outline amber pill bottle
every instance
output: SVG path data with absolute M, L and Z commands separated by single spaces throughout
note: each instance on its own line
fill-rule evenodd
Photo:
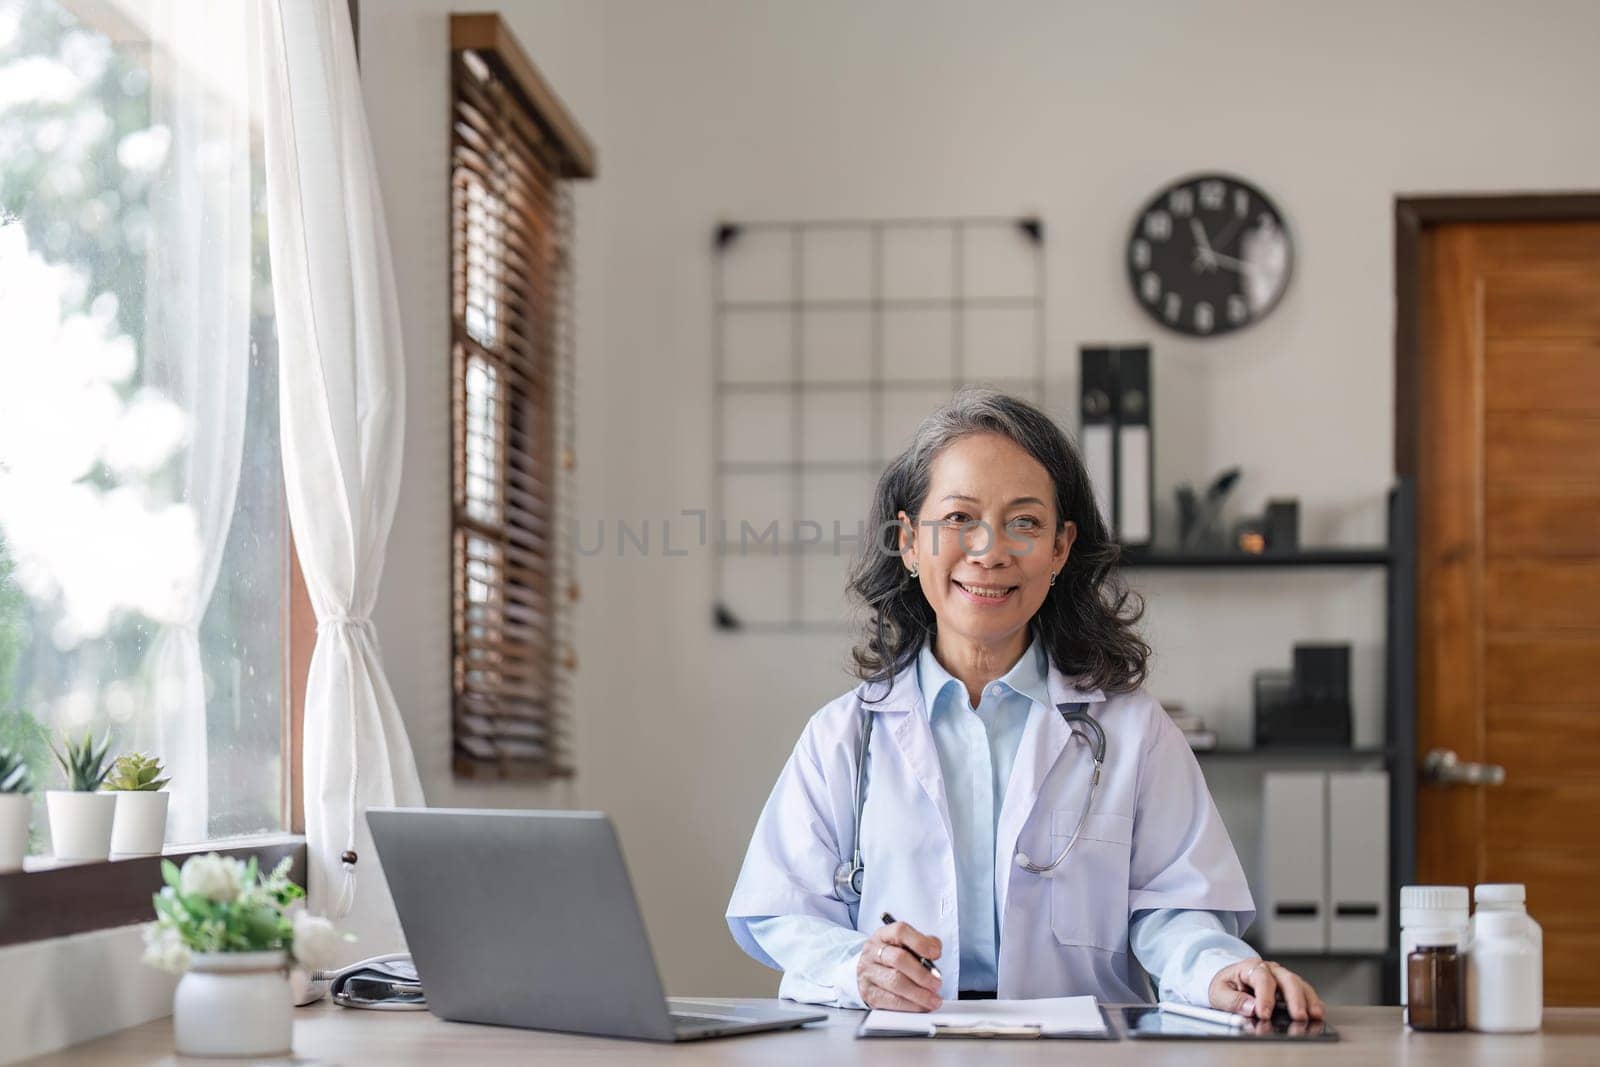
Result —
M 1460 932 L 1450 928 L 1426 928 L 1415 931 L 1415 946 L 1406 958 L 1409 1025 L 1414 1031 L 1458 1031 L 1465 1029 L 1466 1017 L 1465 960 L 1460 951 Z

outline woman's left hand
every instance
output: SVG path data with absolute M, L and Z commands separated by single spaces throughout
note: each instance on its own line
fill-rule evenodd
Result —
M 1259 1019 L 1270 1019 L 1277 998 L 1280 994 L 1292 1019 L 1299 1021 L 1324 1019 L 1324 1006 L 1313 987 L 1302 978 L 1282 965 L 1256 957 L 1222 968 L 1213 979 L 1209 988 L 1211 1007 Z

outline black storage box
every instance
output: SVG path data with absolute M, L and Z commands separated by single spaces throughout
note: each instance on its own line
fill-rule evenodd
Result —
M 1254 675 L 1254 741 L 1257 747 L 1284 746 L 1350 747 L 1352 743 L 1352 718 L 1349 694 L 1350 652 L 1349 644 L 1306 644 L 1294 646 L 1294 672 L 1260 671 Z

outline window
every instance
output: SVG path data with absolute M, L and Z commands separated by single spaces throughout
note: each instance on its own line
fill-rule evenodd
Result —
M 23 749 L 41 791 L 61 781 L 45 738 L 109 731 L 115 752 L 139 748 L 164 758 L 173 779 L 168 841 L 176 844 L 285 829 L 287 531 L 278 444 L 276 364 L 259 136 L 251 120 L 246 5 L 182 6 L 145 24 L 120 6 L 45 0 L 0 0 L 0 742 Z M 44 848 L 42 797 L 34 824 L 34 852 Z
M 572 179 L 594 174 L 589 144 L 496 15 L 452 17 L 453 124 L 451 173 L 452 313 L 454 769 L 459 776 L 478 778 L 550 777 L 570 774 L 565 719 L 569 675 L 576 665 L 571 647 L 570 604 L 576 597 L 567 513 L 572 497 Z

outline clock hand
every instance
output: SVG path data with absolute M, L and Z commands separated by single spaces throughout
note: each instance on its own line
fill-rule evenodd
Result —
M 1245 221 L 1245 216 L 1236 216 L 1224 229 L 1213 247 L 1217 249 L 1224 248 L 1232 238 L 1240 225 Z
M 1215 254 L 1205 232 L 1203 225 L 1196 219 L 1190 218 L 1190 225 L 1196 241 L 1196 250 L 1195 269 L 1198 271 L 1202 269 L 1215 270 L 1216 266 Z
M 1258 271 L 1263 269 L 1262 265 L 1240 260 L 1223 254 L 1212 252 L 1210 258 L 1212 262 L 1228 268 L 1238 273 L 1242 273 L 1246 271 Z

